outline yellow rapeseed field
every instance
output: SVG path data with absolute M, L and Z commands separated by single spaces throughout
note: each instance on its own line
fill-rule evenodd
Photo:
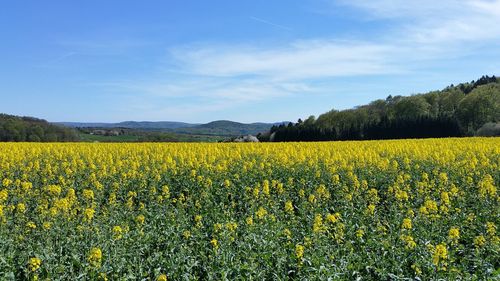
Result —
M 434 279 L 500 279 L 499 230 L 500 138 L 463 138 L 457 139 L 307 143 L 187 144 L 0 143 L 0 280 L 7 280 L 196 280 L 289 280 L 353 280 L 359 277 L 368 280 L 407 278 Z

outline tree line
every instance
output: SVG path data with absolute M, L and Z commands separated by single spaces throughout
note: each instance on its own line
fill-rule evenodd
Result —
M 31 117 L 21 117 L 4 114 L 0 114 L 0 141 L 5 142 L 9 141 L 24 142 L 57 142 L 76 141 L 79 139 L 77 133 L 72 129 L 51 124 L 44 120 Z
M 448 137 L 471 136 L 479 133 L 487 135 L 500 135 L 499 123 L 500 119 L 500 79 L 494 76 L 484 76 L 476 81 L 447 86 L 444 90 L 409 96 L 388 96 L 385 100 L 381 99 L 373 101 L 369 104 L 346 110 L 332 110 L 317 117 L 311 116 L 305 120 L 300 119 L 295 123 L 290 123 L 272 127 L 269 133 L 260 135 L 259 138 L 264 141 L 313 141 L 346 140 L 392 139 L 409 138 Z

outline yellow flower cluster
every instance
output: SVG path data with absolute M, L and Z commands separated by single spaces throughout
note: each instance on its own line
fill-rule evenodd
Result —
M 395 277 L 383 274 L 397 272 L 400 279 L 458 279 L 462 276 L 475 276 L 481 280 L 494 280 L 500 244 L 498 233 L 500 138 L 441 139 L 306 143 L 211 144 L 203 143 L 0 143 L 0 242 L 0 253 L 6 253 L 5 261 L 0 264 L 0 272 L 25 272 L 42 279 L 57 276 L 62 268 L 72 267 L 62 279 L 76 279 L 80 276 L 94 280 L 121 280 L 130 272 L 139 273 L 136 277 L 151 280 L 183 279 L 237 278 L 260 279 L 287 277 L 299 280 L 312 280 L 343 276 L 347 272 L 366 272 L 367 268 L 381 280 Z M 228 260 L 235 266 L 228 269 Z M 34 245 L 33 241 L 45 242 Z
M 400 237 L 400 238 L 405 244 L 405 248 L 408 250 L 413 250 L 417 245 L 412 236 L 403 234 Z
M 445 244 L 439 244 L 435 246 L 433 253 L 433 264 L 437 266 L 448 258 L 448 253 L 447 248 Z
M 40 258 L 34 257 L 32 258 L 30 258 L 28 264 L 29 270 L 33 272 L 38 270 L 40 268 L 42 261 Z
M 402 223 L 401 228 L 404 229 L 411 230 L 412 228 L 412 222 L 410 218 L 405 218 Z
M 457 243 L 459 238 L 460 238 L 460 232 L 458 227 L 452 227 L 449 231 L 448 238 L 455 244 Z
M 301 260 L 303 258 L 304 254 L 304 246 L 299 244 L 297 244 L 295 248 L 295 254 L 297 258 L 297 259 Z
M 156 281 L 166 281 L 168 280 L 166 275 L 164 274 L 159 275 L 156 279 Z
M 99 267 L 101 266 L 102 258 L 102 252 L 100 248 L 98 248 L 94 247 L 93 249 L 92 247 L 88 255 L 87 259 L 90 264 L 91 265 L 95 267 Z

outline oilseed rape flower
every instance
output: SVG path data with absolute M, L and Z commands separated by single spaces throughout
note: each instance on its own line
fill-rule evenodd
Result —
M 318 196 L 318 198 L 329 199 L 331 195 L 330 194 L 326 188 L 327 187 L 323 184 L 320 184 L 318 188 L 316 189 L 316 193 Z
M 395 193 L 395 197 L 400 201 L 408 201 L 409 197 L 408 193 L 404 190 L 400 190 L 398 188 Z
M 9 187 L 12 183 L 13 181 L 7 178 L 4 178 L 2 181 L 2 186 L 7 187 Z
M 294 209 L 293 205 L 291 201 L 287 201 L 285 204 L 285 211 L 288 213 L 293 214 L 294 210 Z
M 34 257 L 32 258 L 30 258 L 28 262 L 28 266 L 29 270 L 33 272 L 38 270 L 41 267 L 42 261 L 40 258 Z
M 103 272 L 101 272 L 100 274 L 99 272 L 98 280 L 107 281 L 108 281 L 107 274 Z
M 170 198 L 170 190 L 168 186 L 167 185 L 163 185 L 162 188 L 162 194 L 163 198 L 168 199 Z
M 196 227 L 201 227 L 202 225 L 202 216 L 200 215 L 196 215 L 194 219 Z
M 435 214 L 438 212 L 438 206 L 436 202 L 433 200 L 429 199 L 425 201 L 423 206 L 420 207 L 419 212 L 424 215 Z
M 412 222 L 410 218 L 405 218 L 402 223 L 401 227 L 402 229 L 411 230 L 412 228 Z
M 368 199 L 372 204 L 376 204 L 378 203 L 380 199 L 378 195 L 378 191 L 376 189 L 372 188 L 369 190 L 368 191 Z
M 288 238 L 286 239 L 290 239 L 292 238 L 292 234 L 290 230 L 287 228 L 283 231 L 283 234 Z
M 123 236 L 123 228 L 122 230 L 121 226 L 114 226 L 112 230 L 113 234 L 113 238 L 117 240 L 121 239 Z
M 365 235 L 365 231 L 362 229 L 358 229 L 356 232 L 356 234 L 357 238 L 361 239 Z
M 295 248 L 295 255 L 297 259 L 301 260 L 303 258 L 304 254 L 304 246 L 299 244 L 297 244 Z
M 366 273 L 366 264 L 376 265 L 376 279 L 394 279 L 393 272 L 401 279 L 464 279 L 473 276 L 479 280 L 494 280 L 496 276 L 498 233 L 500 138 L 466 138 L 366 141 L 238 144 L 234 143 L 0 143 L 0 253 L 5 253 L 0 272 L 15 272 L 20 279 L 65 279 L 116 280 L 127 279 L 130 272 L 139 273 L 136 277 L 151 280 L 168 278 L 174 280 L 188 280 L 228 278 L 262 279 L 271 276 L 282 279 L 312 280 L 343 277 L 348 272 Z M 34 256 L 27 249 L 43 254 L 43 262 L 30 261 Z M 58 271 L 70 265 L 72 270 Z
M 2 189 L 1 191 L 0 189 L 0 203 L 7 201 L 8 197 L 8 191 L 6 189 Z
M 442 172 L 439 174 L 439 178 L 438 179 L 441 184 L 447 184 L 448 182 L 448 175 L 446 173 Z
M 415 272 L 416 275 L 420 275 L 422 274 L 422 270 L 421 270 L 420 266 L 419 266 L 416 264 L 412 264 L 411 267 Z
M 323 219 L 321 214 L 316 214 L 314 219 L 313 228 L 313 232 L 316 233 L 320 233 L 324 231 L 325 229 L 323 225 Z
M 95 200 L 94 199 L 94 194 L 93 190 L 89 189 L 84 189 L 82 192 L 82 194 L 83 198 L 89 201 Z
M 411 209 L 410 208 L 407 212 L 407 215 L 411 218 L 413 218 L 415 215 L 413 210 Z
M 488 174 L 489 175 L 485 175 L 483 179 L 478 183 L 478 190 L 481 197 L 495 197 L 497 192 L 496 186 L 494 185 L 494 181 L 492 176 Z
M 369 215 L 373 215 L 375 211 L 376 206 L 373 204 L 369 204 L 366 209 L 365 212 L 365 213 Z
M 59 196 L 61 194 L 62 188 L 58 185 L 48 185 L 45 189 L 48 195 L 53 196 Z
M 450 205 L 450 201 L 449 194 L 448 192 L 442 192 L 441 195 L 441 200 L 442 204 L 449 206 Z
M 309 203 L 314 204 L 315 204 L 317 200 L 315 195 L 314 194 L 310 194 L 308 198 Z
M 253 225 L 253 217 L 250 216 L 245 219 L 247 225 Z
M 224 226 L 220 223 L 216 223 L 215 225 L 214 223 L 214 232 L 216 232 L 216 233 L 220 231 L 223 227 Z
M 145 216 L 141 214 L 139 215 L 135 218 L 136 223 L 140 225 L 144 224 L 145 220 Z
M 95 267 L 99 267 L 101 266 L 102 258 L 102 252 L 100 248 L 95 247 L 90 249 L 87 259 L 90 264 L 91 265 Z
M 262 191 L 264 195 L 269 196 L 270 194 L 270 189 L 269 182 L 268 180 L 264 180 L 262 186 Z
M 335 223 L 340 219 L 340 215 L 339 213 L 331 214 L 330 213 L 326 215 L 326 221 L 333 224 L 334 223 Z
M 460 232 L 458 227 L 451 227 L 448 234 L 448 238 L 451 240 L 455 243 L 455 245 L 460 237 Z
M 259 207 L 258 211 L 256 213 L 257 218 L 262 219 L 268 214 L 267 210 L 265 208 L 261 207 Z
M 218 240 L 214 238 L 210 241 L 210 242 L 212 246 L 215 250 L 217 250 L 219 246 Z
M 230 222 L 226 223 L 226 228 L 231 232 L 237 231 L 236 230 L 238 226 L 239 225 L 235 222 Z
M 305 190 L 304 189 L 300 189 L 299 192 L 299 197 L 303 198 L 305 195 Z M 315 197 L 311 198 L 314 199 L 314 198 Z
M 16 205 L 16 209 L 19 213 L 24 214 L 26 211 L 26 205 L 23 203 L 19 203 Z
M 441 263 L 448 258 L 448 252 L 445 244 L 438 244 L 434 249 L 433 255 L 432 258 L 433 264 L 437 266 Z
M 485 237 L 483 235 L 479 235 L 474 238 L 474 242 L 473 242 L 476 248 L 480 248 L 485 245 L 486 241 Z
M 491 222 L 487 222 L 486 225 L 486 231 L 489 236 L 495 236 L 496 232 L 496 227 L 495 223 Z
M 164 274 L 159 275 L 156 279 L 156 281 L 166 281 L 168 280 L 166 275 Z
M 93 219 L 95 212 L 95 210 L 91 208 L 86 208 L 84 211 L 84 217 L 85 221 L 91 221 Z
M 405 244 L 405 248 L 408 250 L 413 250 L 417 245 L 412 236 L 403 234 L 400 237 L 400 238 Z
M 260 190 L 260 186 L 257 186 L 253 188 L 252 193 L 254 198 L 259 198 Z

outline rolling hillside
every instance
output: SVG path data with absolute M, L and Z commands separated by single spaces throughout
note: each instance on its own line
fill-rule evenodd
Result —
M 155 122 L 143 121 L 141 122 L 129 121 L 117 123 L 91 123 L 69 122 L 61 122 L 55 124 L 59 124 L 74 128 L 104 128 L 108 129 L 115 128 L 121 128 L 138 130 L 143 131 L 153 131 L 168 132 L 180 134 L 199 135 L 222 136 L 232 136 L 249 135 L 247 134 L 255 135 L 259 133 L 265 132 L 270 130 L 272 126 L 279 125 L 286 122 L 278 123 L 252 123 L 248 124 L 225 120 L 220 120 L 202 124 L 197 124 L 178 122 L 165 121 Z
M 60 124 L 68 127 L 79 128 L 125 128 L 130 129 L 153 130 L 157 130 L 172 129 L 193 127 L 199 124 L 193 124 L 181 122 L 163 121 L 156 122 L 148 121 L 123 121 L 125 122 L 113 123 L 103 123 L 81 122 L 58 122 L 55 124 Z
M 389 96 L 385 99 L 376 100 L 366 105 L 362 105 L 355 108 L 341 111 L 334 109 L 321 115 L 316 119 L 313 115 L 303 121 L 300 119 L 295 123 L 273 127 L 268 135 L 270 141 L 303 141 L 390 139 L 411 138 L 471 136 L 475 135 L 490 136 L 500 135 L 500 130 L 498 125 L 500 121 L 500 78 L 484 76 L 478 80 L 449 86 L 442 90 L 409 96 Z
M 45 120 L 36 118 L 23 116 L 23 117 L 5 114 L 0 114 L 0 141 L 11 141 L 24 142 L 28 141 L 39 142 L 51 142 L 74 141 L 78 140 L 78 136 L 74 130 L 58 125 L 51 124 Z

